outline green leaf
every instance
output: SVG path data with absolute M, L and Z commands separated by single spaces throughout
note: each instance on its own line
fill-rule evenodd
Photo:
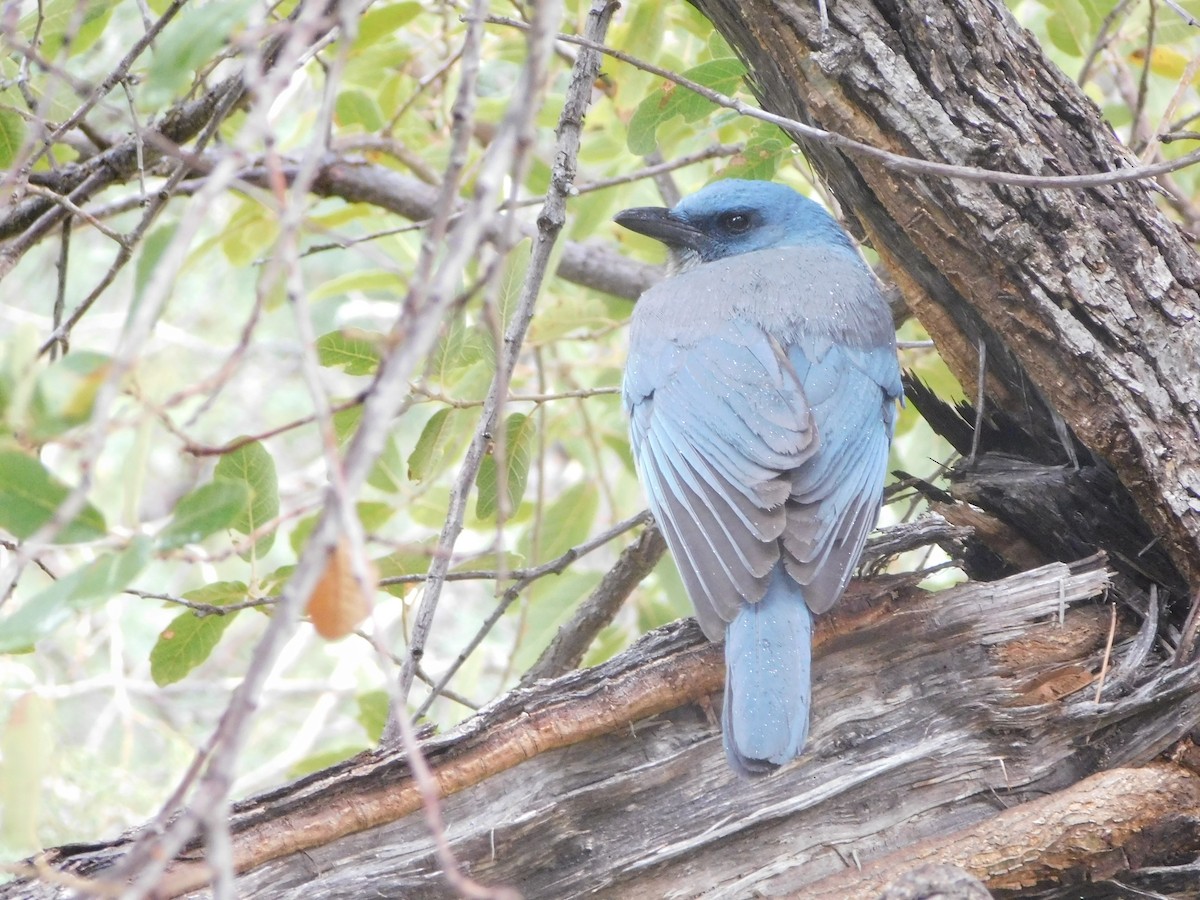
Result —
M 59 52 L 68 29 L 73 28 L 70 55 L 74 56 L 90 48 L 103 31 L 110 17 L 115 4 L 107 0 L 50 0 L 37 6 L 37 10 L 28 14 L 21 19 L 18 28 L 24 34 L 32 37 L 39 15 L 41 19 L 40 40 L 38 49 L 44 59 L 53 59 Z M 76 18 L 81 11 L 83 15 L 81 22 Z
M 386 493 L 397 493 L 406 486 L 405 477 L 405 462 L 398 441 L 394 435 L 390 435 L 387 440 L 383 449 L 367 476 L 368 485 Z
M 593 482 L 582 482 L 569 488 L 547 507 L 539 522 L 532 523 L 518 542 L 518 551 L 534 565 L 557 558 L 571 548 L 583 542 L 588 537 L 599 503 L 598 489 Z M 533 552 L 536 543 L 537 553 Z
M 615 324 L 608 314 L 605 302 L 601 296 L 593 292 L 557 291 L 539 300 L 538 314 L 532 322 L 529 331 L 529 341 L 534 344 L 551 342 L 568 334 L 593 329 L 608 327 Z
M 671 81 L 665 81 L 640 103 L 629 123 L 627 138 L 629 150 L 640 157 L 653 153 L 657 146 L 657 130 L 660 125 L 677 116 L 682 116 L 686 122 L 698 121 L 717 107 L 707 99 Z M 738 58 L 730 57 L 704 63 L 682 73 L 683 77 L 722 94 L 730 95 L 737 89 L 746 73 L 745 67 Z
M 721 33 L 714 29 L 709 33 L 708 42 L 708 51 L 710 58 L 714 59 L 731 57 L 735 55 L 733 49 Z
M 355 42 L 355 49 L 362 49 L 393 34 L 411 21 L 424 10 L 420 2 L 402 2 L 383 6 L 373 7 L 359 22 L 357 38 Z
M 401 547 L 387 556 L 374 561 L 381 580 L 398 576 L 423 574 L 428 570 L 434 550 L 432 546 L 415 544 Z M 402 597 L 416 585 L 412 583 L 400 583 L 391 585 L 382 585 L 381 588 L 393 596 Z
M 229 626 L 241 611 L 236 610 L 226 614 L 211 614 L 200 617 L 194 610 L 188 610 L 175 618 L 161 633 L 150 654 L 151 677 L 159 687 L 179 681 L 208 658 Z M 185 594 L 184 599 L 212 605 L 226 605 L 243 601 L 247 595 L 246 586 L 239 582 L 220 582 Z
M 229 526 L 240 534 L 249 535 L 279 514 L 278 484 L 275 463 L 270 455 L 260 442 L 255 441 L 247 444 L 222 457 L 214 470 L 214 481 L 227 481 L 244 485 L 248 493 L 248 500 Z M 273 544 L 275 534 L 271 532 L 260 537 L 253 548 L 253 555 L 261 556 L 267 553 Z
M 499 297 L 501 328 L 506 330 L 513 314 L 518 306 L 525 281 L 530 257 L 530 247 L 532 242 L 525 239 L 514 246 L 512 251 L 507 254 L 501 278 Z
M 7 168 L 12 165 L 24 141 L 26 129 L 24 119 L 13 110 L 0 108 L 0 168 Z
M 153 46 L 152 58 L 147 75 L 142 102 L 150 108 L 165 104 L 187 87 L 196 69 L 210 62 L 215 53 L 227 43 L 233 31 L 243 23 L 251 5 L 250 0 L 210 0 L 202 5 L 190 5 L 174 20 L 169 24 Z
M 152 540 L 139 535 L 120 553 L 104 555 L 59 580 L 30 599 L 12 615 L 0 622 L 0 652 L 19 652 L 27 650 L 66 621 L 72 612 L 88 608 L 122 591 L 145 567 L 151 558 Z
M 394 493 L 405 486 L 405 468 L 404 459 L 395 436 L 390 434 L 382 451 L 368 475 L 367 481 L 371 486 L 388 493 Z M 362 406 L 355 406 L 333 414 L 334 433 L 339 447 L 343 447 L 354 435 L 362 418 Z
M 38 376 L 33 399 L 29 410 L 32 419 L 30 437 L 37 441 L 48 440 L 90 419 L 96 395 L 108 374 L 111 361 L 108 356 L 90 351 L 74 351 L 43 370 Z
M 358 709 L 357 719 L 366 732 L 371 745 L 376 745 L 381 739 L 388 715 L 390 700 L 386 691 L 377 690 L 361 693 L 356 698 Z
M 0 451 L 0 526 L 19 538 L 27 538 L 52 519 L 59 506 L 71 491 L 59 481 L 35 458 L 16 451 Z M 107 530 L 104 518 L 94 506 L 87 503 L 77 516 L 58 532 L 56 542 L 71 543 L 94 540 L 104 536 Z
M 445 452 L 444 434 L 448 431 L 451 417 L 455 410 L 451 408 L 443 408 L 434 413 L 427 422 L 407 462 L 407 474 L 411 481 L 420 482 L 426 479 L 437 470 L 441 458 Z
M 666 11 L 671 4 L 657 3 L 637 3 L 629 6 L 622 17 L 624 21 L 614 26 L 611 37 L 613 46 L 636 57 L 644 59 L 657 59 L 664 35 L 668 30 L 664 28 Z
M 585 240 L 597 235 L 601 228 L 607 229 L 621 199 L 621 195 L 611 191 L 594 191 L 572 198 L 572 214 L 568 223 L 569 237 L 573 240 Z M 624 156 L 624 147 L 617 145 L 614 136 L 608 135 L 614 146 L 613 156 Z M 540 315 L 541 305 L 539 296 L 538 312 Z
M 310 292 L 308 299 L 312 302 L 360 293 L 381 295 L 394 298 L 403 294 L 405 284 L 395 273 L 381 270 L 366 270 L 353 272 L 333 278 L 319 285 Z
M 287 777 L 293 779 L 302 777 L 331 767 L 347 760 L 371 748 L 359 745 L 348 745 L 342 747 L 317 752 L 309 755 L 290 766 L 287 772 Z
M 320 230 L 332 230 L 363 219 L 370 219 L 378 214 L 376 208 L 367 203 L 343 203 L 323 213 L 313 213 L 306 216 L 306 223 L 315 227 Z
M 729 95 L 736 91 L 747 73 L 744 63 L 736 57 L 730 56 L 709 61 L 687 70 L 683 75 L 688 79 L 719 93 Z M 708 114 L 712 106 L 708 101 L 688 91 L 688 97 L 679 97 L 680 112 L 687 122 L 696 121 Z
M 1158 17 L 1158 24 L 1155 32 L 1156 50 L 1171 44 L 1181 44 L 1190 45 L 1191 39 L 1195 33 L 1195 26 L 1181 15 L 1164 15 Z M 1176 5 L 1194 20 L 1200 20 L 1200 0 L 1180 0 Z M 1103 0 L 1098 5 L 1097 14 L 1100 17 L 1096 20 L 1097 28 L 1099 23 L 1115 5 L 1116 0 Z M 1176 82 L 1181 76 L 1175 76 Z M 1193 51 L 1188 50 L 1188 56 Z
M 426 424 L 407 462 L 408 480 L 419 483 L 426 481 L 438 474 L 466 448 L 465 437 L 469 432 L 476 418 L 470 411 L 454 408 L 444 408 L 433 414 Z
M 341 368 L 349 375 L 369 375 L 376 371 L 381 357 L 379 348 L 386 337 L 382 333 L 350 329 L 343 329 L 322 335 L 316 342 L 318 358 L 321 365 L 332 368 Z
M 1073 57 L 1081 57 L 1090 49 L 1101 22 L 1108 10 L 1101 11 L 1097 3 L 1092 0 L 1052 0 L 1046 4 L 1051 13 L 1045 24 L 1047 37 L 1054 46 Z
M 222 251 L 234 268 L 245 268 L 267 253 L 277 240 L 279 232 L 279 221 L 275 213 L 254 200 L 246 199 L 240 202 L 218 239 Z
M 175 507 L 173 519 L 158 536 L 160 549 L 169 550 L 191 543 L 195 543 L 220 530 L 230 527 L 234 521 L 249 505 L 250 491 L 246 484 L 230 480 L 220 480 L 201 486 L 181 499 Z
M 236 581 L 213 582 L 185 593 L 182 597 L 193 602 L 215 606 L 228 606 L 246 601 L 249 597 L 249 588 L 244 582 Z
M 466 369 L 458 380 L 447 386 L 447 392 L 457 400 L 480 402 L 487 396 L 495 375 L 494 359 L 489 356 L 481 359 Z
M 449 488 L 436 483 L 415 493 L 407 502 L 405 508 L 406 515 L 417 525 L 437 531 L 443 527 L 449 503 Z
M 280 594 L 294 573 L 296 564 L 289 564 L 279 567 L 257 581 L 258 593 L 262 596 L 270 596 Z M 264 614 L 269 614 L 266 607 L 254 607 Z
M 0 343 L 0 413 L 8 426 L 8 433 L 18 431 L 24 426 L 36 384 L 36 377 L 39 370 L 37 348 L 43 337 L 31 322 L 11 326 Z M 0 435 L 0 446 L 11 446 L 11 442 L 5 441 Z
M 354 435 L 361 421 L 362 415 L 362 405 L 356 405 L 334 413 L 332 417 L 332 423 L 336 440 L 339 447 L 343 447 Z
M 720 178 L 738 178 L 750 180 L 769 180 L 774 177 L 779 167 L 790 155 L 794 145 L 781 130 L 775 126 L 767 123 L 759 123 L 754 128 L 741 153 L 731 158 L 720 174 Z
M 530 465 L 536 442 L 536 424 L 534 416 L 515 414 L 508 417 L 505 426 L 506 436 L 503 448 L 507 503 L 506 508 L 510 515 L 520 503 L 526 488 Z M 492 519 L 497 513 L 498 507 L 500 474 L 501 470 L 497 462 L 496 453 L 490 453 L 483 459 L 476 480 L 478 491 L 476 514 L 479 519 Z
M 446 387 L 450 387 L 463 377 L 466 372 L 480 362 L 486 360 L 494 362 L 494 346 L 490 336 L 478 328 L 467 328 L 460 319 L 455 319 L 449 326 L 433 355 L 428 374 Z
M 343 127 L 360 126 L 369 133 L 381 130 L 384 124 L 381 111 L 375 99 L 364 91 L 357 89 L 349 89 L 339 93 L 335 106 L 335 121 Z
M 395 514 L 395 507 L 389 503 L 373 501 L 366 501 L 357 503 L 356 508 L 361 523 L 366 531 L 371 532 L 377 531 Z

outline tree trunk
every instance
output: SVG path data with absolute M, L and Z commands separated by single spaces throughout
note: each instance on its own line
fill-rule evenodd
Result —
M 1058 414 L 1091 450 L 1111 465 L 1188 583 L 1200 588 L 1200 263 L 1185 237 L 1156 207 L 1146 186 L 1136 182 L 1077 190 L 1031 188 L 907 174 L 818 142 L 797 139 L 842 205 L 886 263 L 909 303 L 964 387 L 976 383 L 980 345 L 986 346 L 989 397 L 1052 441 Z M 933 161 L 1041 176 L 1115 171 L 1136 164 L 1083 92 L 1045 57 L 1036 42 L 996 0 L 831 0 L 829 31 L 823 35 L 817 3 L 770 0 L 692 0 L 747 61 L 764 109 L 888 150 Z

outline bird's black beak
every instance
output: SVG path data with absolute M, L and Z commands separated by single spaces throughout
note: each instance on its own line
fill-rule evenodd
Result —
M 624 210 L 615 216 L 614 221 L 621 226 L 637 233 L 651 237 L 671 247 L 699 249 L 704 237 L 700 231 L 685 221 L 675 216 L 670 209 L 658 207 L 641 207 Z

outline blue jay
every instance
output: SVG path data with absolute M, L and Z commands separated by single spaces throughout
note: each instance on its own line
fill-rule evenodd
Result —
M 781 184 L 729 179 L 711 184 L 672 208 L 633 208 L 617 214 L 616 223 L 662 242 L 669 248 L 668 277 L 641 295 L 631 318 L 629 355 L 621 393 L 630 419 L 633 454 L 648 501 L 674 558 L 706 636 L 725 643 L 724 745 L 731 768 L 743 776 L 766 774 L 801 754 L 809 719 L 812 616 L 827 611 L 841 596 L 877 518 L 901 385 L 891 313 L 875 279 L 845 232 L 824 209 Z

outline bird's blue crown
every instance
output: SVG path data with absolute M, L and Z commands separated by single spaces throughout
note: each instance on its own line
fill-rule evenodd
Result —
M 837 222 L 818 204 L 784 185 L 765 181 L 726 179 L 711 184 L 677 204 L 669 215 L 701 237 L 697 246 L 690 247 L 704 262 L 763 249 L 812 244 L 825 244 L 854 248 L 849 238 Z

